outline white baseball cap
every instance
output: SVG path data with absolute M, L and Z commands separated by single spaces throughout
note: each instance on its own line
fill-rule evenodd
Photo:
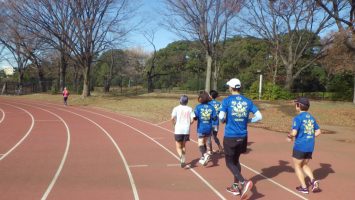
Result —
M 233 88 L 238 88 L 236 89 L 241 88 L 241 84 L 240 80 L 236 78 L 233 78 L 227 82 L 226 85 L 227 85 Z

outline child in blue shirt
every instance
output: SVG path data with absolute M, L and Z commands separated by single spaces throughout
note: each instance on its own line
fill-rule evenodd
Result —
M 209 137 L 210 137 L 212 129 L 212 122 L 217 119 L 217 115 L 215 110 L 213 106 L 209 105 L 208 103 L 210 99 L 209 94 L 204 91 L 199 94 L 198 100 L 200 104 L 196 106 L 194 111 L 195 115 L 195 120 L 197 120 L 197 125 L 198 143 L 199 149 L 202 155 L 202 156 L 198 162 L 204 166 L 206 166 L 209 160 L 210 155 L 207 152 L 206 142 Z
M 311 169 L 308 165 L 309 162 L 312 158 L 312 154 L 314 150 L 315 142 L 315 138 L 321 134 L 321 131 L 316 121 L 312 115 L 307 112 L 310 106 L 309 99 L 302 97 L 295 100 L 296 111 L 300 113 L 293 119 L 292 130 L 288 135 L 288 141 L 294 140 L 293 154 L 292 155 L 295 168 L 295 172 L 302 186 L 296 187 L 296 190 L 302 193 L 309 194 L 307 186 L 305 182 L 305 174 L 310 178 L 311 182 L 310 184 L 312 192 L 319 192 L 319 182 L 314 179 L 313 173 Z

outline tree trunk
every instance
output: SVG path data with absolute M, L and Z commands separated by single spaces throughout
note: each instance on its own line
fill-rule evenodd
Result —
M 64 53 L 61 53 L 61 57 L 60 72 L 60 81 L 59 85 L 60 87 L 60 91 L 63 91 L 64 87 L 66 87 L 66 74 L 67 64 L 68 66 L 66 57 Z
M 86 65 L 83 69 L 83 77 L 84 75 L 83 88 L 82 97 L 84 98 L 90 96 L 90 74 L 91 62 L 89 59 L 86 63 Z
M 206 57 L 207 65 L 206 74 L 205 89 L 206 92 L 210 92 L 211 88 L 211 79 L 212 63 L 212 57 L 209 52 L 206 52 Z
M 291 89 L 293 82 L 293 64 L 290 64 L 286 65 L 286 76 L 285 89 L 289 90 L 290 92 L 291 90 Z
M 48 90 L 45 88 L 44 81 L 44 74 L 42 68 L 39 67 L 38 70 L 39 86 L 39 91 L 41 92 L 45 92 Z
M 152 77 L 149 73 L 147 77 L 148 85 L 148 93 L 150 93 L 154 91 L 153 77 Z
M 354 65 L 353 74 L 353 80 L 354 84 L 353 82 L 354 85 L 353 90 L 354 88 L 353 95 L 353 102 L 355 105 L 355 67 Z
M 104 92 L 107 93 L 109 92 L 110 88 L 110 84 L 111 80 L 110 82 L 108 77 L 106 80 L 105 78 L 104 87 Z
M 212 82 L 212 88 L 213 90 L 217 90 L 218 86 L 218 73 L 219 69 L 217 61 L 217 58 L 214 63 L 215 63 L 213 75 Z
M 19 71 L 18 87 L 17 90 L 18 88 L 17 94 L 20 95 L 22 94 L 23 85 L 24 75 L 24 71 L 22 67 L 21 68 Z

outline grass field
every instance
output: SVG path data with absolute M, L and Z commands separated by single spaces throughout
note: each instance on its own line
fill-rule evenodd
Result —
M 78 95 L 71 95 L 69 98 L 69 105 L 79 105 L 97 107 L 143 119 L 154 123 L 158 123 L 164 121 L 169 120 L 171 111 L 174 106 L 178 105 L 178 101 L 180 94 L 169 94 L 155 93 L 131 97 L 110 96 L 96 95 L 94 93 L 91 97 L 83 99 Z M 328 134 L 341 133 L 355 133 L 355 105 L 349 102 L 314 101 L 311 101 L 311 107 L 309 111 L 315 116 L 324 133 Z M 289 131 L 292 119 L 296 114 L 293 101 L 254 101 L 261 111 L 263 116 L 262 122 L 251 125 L 283 133 Z M 62 95 L 36 94 L 18 97 L 21 98 L 43 100 L 62 103 Z M 197 95 L 189 95 L 189 106 L 194 108 L 197 103 Z M 217 100 L 222 100 L 222 97 Z

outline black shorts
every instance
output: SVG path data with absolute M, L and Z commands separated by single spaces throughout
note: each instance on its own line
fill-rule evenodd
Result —
M 228 155 L 232 156 L 236 154 L 238 154 L 245 153 L 247 150 L 247 142 L 248 138 L 247 137 L 235 138 L 228 138 L 224 137 L 223 143 L 224 149 L 225 154 Z
M 174 134 L 175 136 L 175 141 L 180 142 L 186 141 L 190 141 L 189 136 L 190 135 L 182 134 Z
M 206 138 L 210 136 L 211 136 L 212 133 L 211 132 L 209 133 L 198 133 L 198 137 L 199 139 Z
M 297 159 L 303 160 L 304 159 L 312 159 L 312 153 L 314 152 L 304 152 L 293 149 L 293 152 L 292 157 L 296 158 Z

